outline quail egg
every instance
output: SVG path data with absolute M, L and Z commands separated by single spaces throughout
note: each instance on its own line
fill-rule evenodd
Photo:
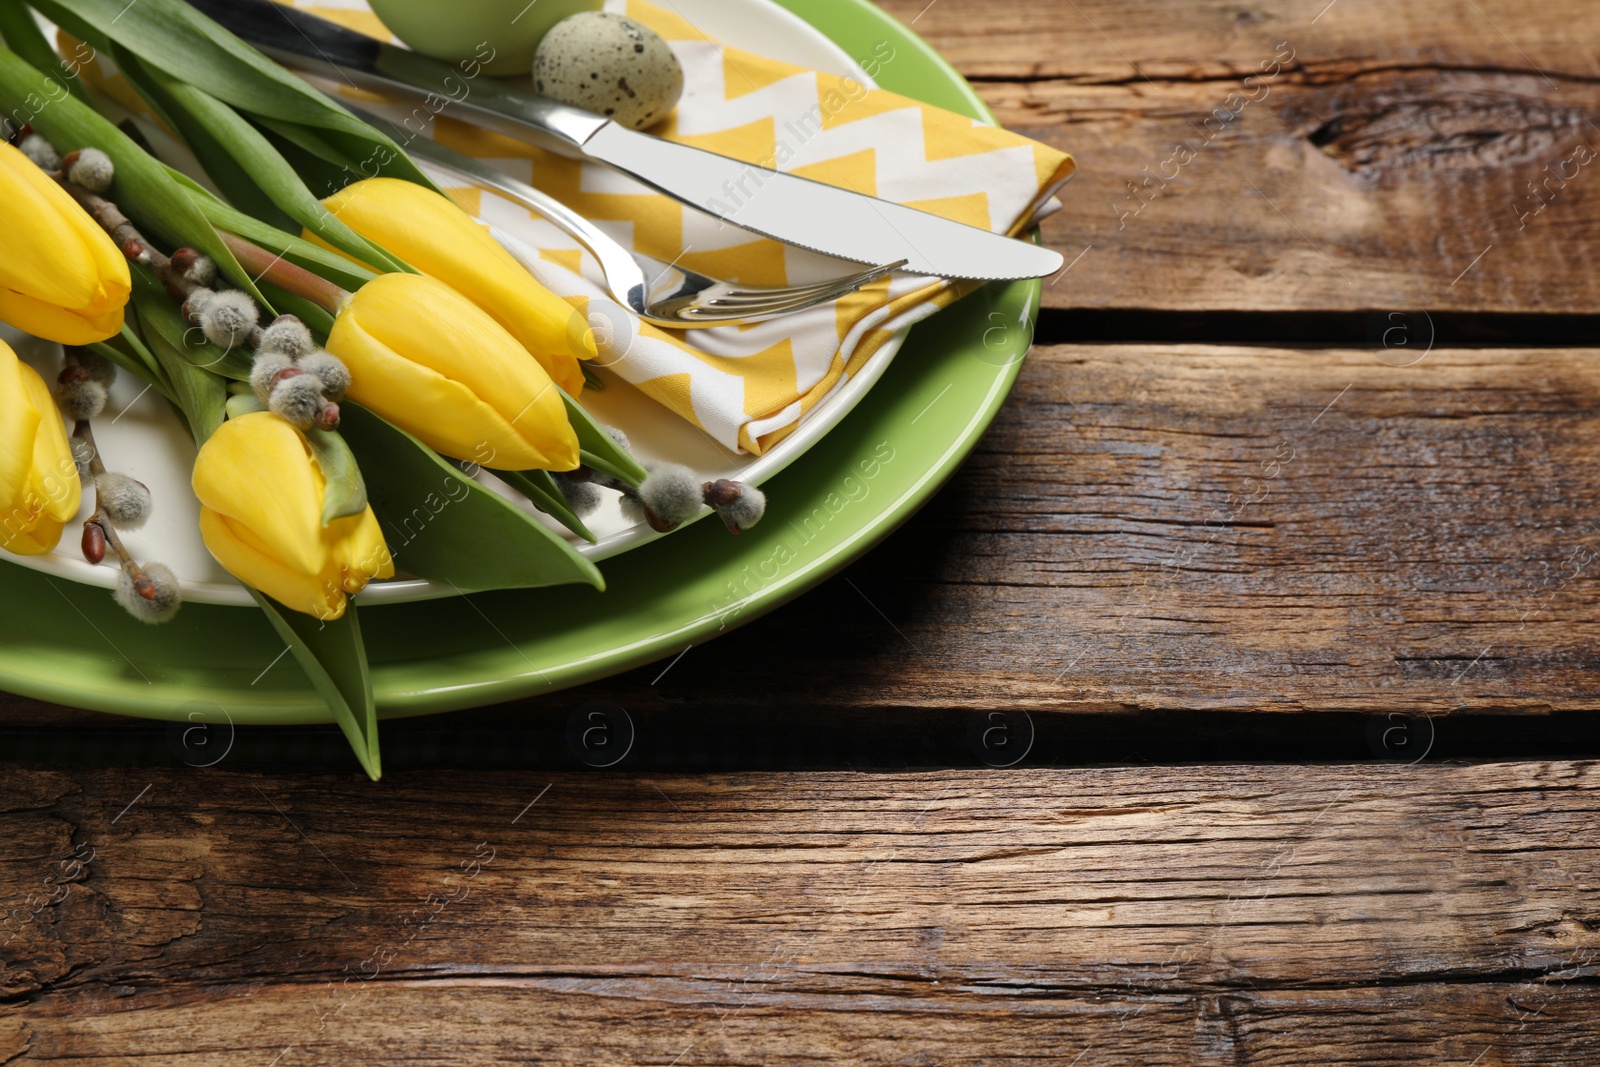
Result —
M 682 66 L 664 39 L 647 27 L 627 17 L 601 12 L 576 13 L 556 24 L 540 42 L 533 63 L 534 88 L 540 95 L 599 114 L 638 130 L 663 120 L 677 104 L 684 85 Z

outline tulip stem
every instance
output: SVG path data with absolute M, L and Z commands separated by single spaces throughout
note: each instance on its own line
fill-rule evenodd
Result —
M 84 522 L 86 555 L 93 536 L 89 530 L 91 526 L 98 528 L 99 535 L 116 556 L 121 566 L 133 580 L 137 591 L 147 599 L 154 598 L 154 586 L 122 543 L 106 509 L 97 492 L 95 512 Z M 93 435 L 90 420 L 85 419 L 75 422 L 73 435 L 85 444 L 89 457 L 88 464 L 91 475 L 97 477 L 107 472 Z M 101 560 L 90 557 L 89 562 L 98 564 Z
M 312 302 L 325 310 L 331 315 L 337 316 L 352 294 L 338 285 L 319 276 L 250 241 L 225 231 L 219 231 L 219 236 L 245 269 L 260 281 L 265 281 Z

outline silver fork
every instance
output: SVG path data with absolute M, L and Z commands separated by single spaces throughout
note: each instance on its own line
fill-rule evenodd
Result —
M 584 217 L 551 196 L 476 159 L 420 136 L 405 146 L 408 153 L 458 177 L 493 190 L 544 217 L 596 256 L 613 297 L 644 320 L 660 327 L 679 329 L 760 322 L 797 312 L 846 296 L 902 267 L 906 261 L 871 267 L 858 273 L 818 283 L 789 287 L 760 287 L 723 281 L 631 251 Z M 382 121 L 340 98 L 339 102 L 362 120 L 375 125 Z

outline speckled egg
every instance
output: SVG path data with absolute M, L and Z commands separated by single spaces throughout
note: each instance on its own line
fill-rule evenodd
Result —
M 541 41 L 534 58 L 533 73 L 535 90 L 543 96 L 597 113 L 636 129 L 643 129 L 664 119 L 676 104 L 683 90 L 683 69 L 664 39 L 648 28 L 627 17 L 601 12 L 576 13 L 556 24 Z

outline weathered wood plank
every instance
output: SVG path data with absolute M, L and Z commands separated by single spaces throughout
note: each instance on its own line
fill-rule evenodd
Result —
M 1599 538 L 1600 360 L 1592 350 L 1433 350 L 1412 367 L 1389 366 L 1418 354 L 1409 348 L 1301 351 L 1222 346 L 1063 346 L 1036 349 L 994 427 L 950 486 L 884 546 L 791 606 L 681 658 L 561 699 L 611 698 L 633 710 L 715 707 L 783 717 L 825 708 L 1021 708 L 1036 712 L 1150 710 L 1410 712 L 1414 713 L 1583 711 L 1600 707 L 1600 622 L 1594 615 Z M 6 716 L 14 725 L 41 719 L 22 709 Z
M 935 0 L 874 0 L 879 6 L 909 26 L 968 78 L 984 82 L 1060 79 L 1089 83 L 1222 79 L 1250 74 L 1276 41 L 1305 39 L 1313 48 L 1300 59 L 1330 64 L 1338 57 L 1356 69 L 1374 69 L 1387 60 L 1412 68 L 1503 68 L 1579 78 L 1600 74 L 1600 59 L 1579 30 L 1596 17 L 1593 8 L 1579 0 L 1527 5 L 1510 0 L 1415 0 L 1399 8 L 1374 0 L 1152 0 Z
M 1048 287 L 1045 302 L 1055 307 L 1290 310 L 1404 309 L 1595 312 L 1600 309 L 1600 184 L 1593 177 L 1600 154 L 1600 67 L 1589 43 L 1600 29 L 1600 10 L 1581 0 L 1527 6 L 1514 0 L 1426 0 L 1397 7 L 1371 0 L 1263 0 L 1244 5 L 1226 0 L 937 0 L 883 0 L 969 77 L 1005 125 L 1077 154 L 1081 169 L 1062 197 L 1066 209 L 1045 223 L 1046 239 L 1077 264 Z
M 1303 1063 L 1308 1051 L 1331 1063 L 1587 1063 L 1596 1052 L 1594 975 L 1600 972 L 1600 854 L 1590 833 L 1600 794 L 1600 764 L 1525 763 L 1455 767 L 1184 767 L 1002 773 L 655 776 L 446 772 L 367 784 L 350 775 L 297 778 L 140 768 L 86 772 L 7 771 L 0 795 L 11 842 L 0 864 L 8 900 L 58 877 L 64 858 L 84 858 L 61 900 L 8 932 L 0 1059 L 112 1063 L 138 1057 L 182 1064 L 294 1061 L 467 1063 L 521 1057 L 541 1062 L 1028 1062 L 1128 1063 Z
M 789 610 L 683 658 L 657 686 L 632 685 L 635 700 L 751 707 L 957 707 L 1079 711 L 1147 709 L 1543 712 L 1594 709 L 1600 702 L 1600 624 L 1594 617 L 1600 488 L 1591 474 L 1600 455 L 1600 364 L 1593 351 L 1433 351 L 1409 368 L 1384 363 L 1413 357 L 1400 348 L 1371 352 L 1194 346 L 1064 346 L 1035 350 L 1000 418 L 951 486 L 889 543 Z M 740 664 L 738 686 L 729 686 L 726 664 Z
M 123 1065 L 142 1062 L 188 1067 L 278 1063 L 479 1065 L 484 1063 L 718 1065 L 758 1064 L 1074 1064 L 1083 1067 L 1228 1065 L 1364 1067 L 1413 1067 L 1417 1062 L 1502 1067 L 1591 1067 L 1600 1051 L 1593 1027 L 1600 1000 L 1591 986 L 1547 987 L 1520 983 L 1311 991 L 1249 991 L 1190 995 L 1082 994 L 1030 989 L 999 995 L 985 988 L 943 991 L 922 980 L 889 991 L 829 991 L 808 967 L 770 966 L 755 972 L 759 980 L 737 975 L 444 979 L 374 982 L 349 995 L 345 1013 L 319 1031 L 317 994 L 300 985 L 270 983 L 239 994 L 221 988 L 177 1004 L 142 1009 L 111 997 L 53 998 L 46 1013 L 15 1028 L 16 1064 Z

